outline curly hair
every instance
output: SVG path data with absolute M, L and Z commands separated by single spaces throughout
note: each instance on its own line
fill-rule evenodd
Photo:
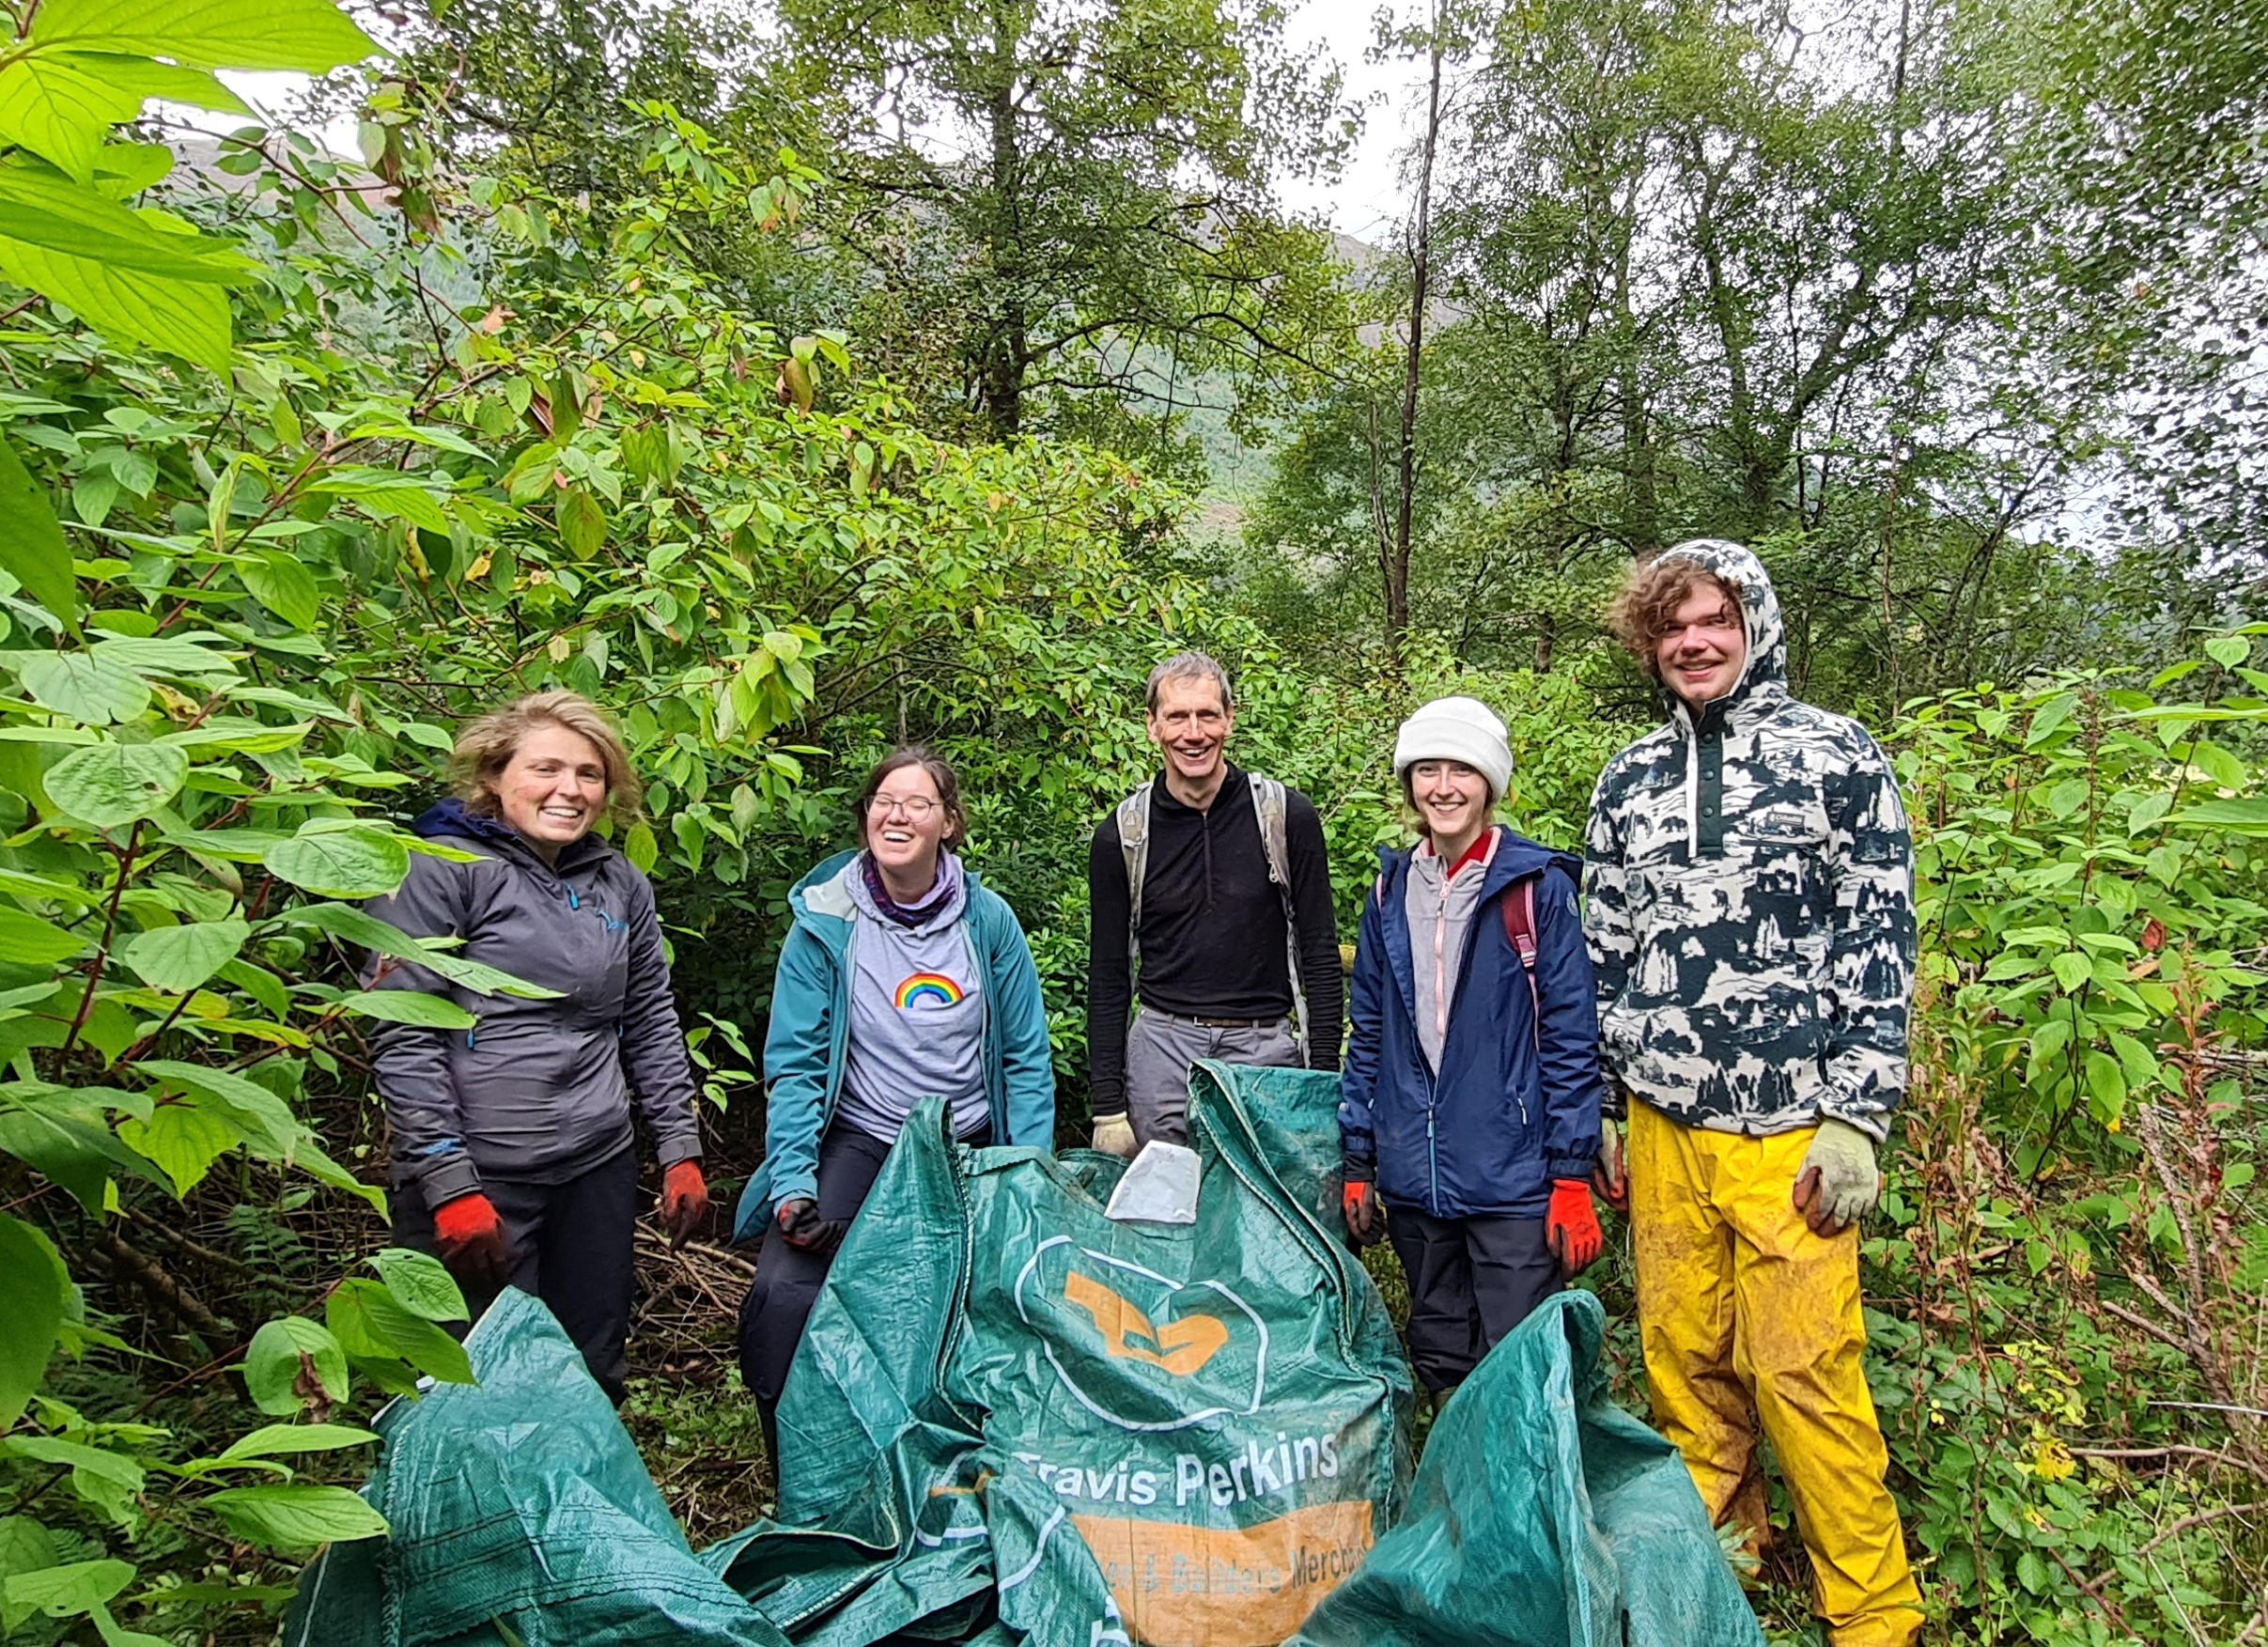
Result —
M 1734 584 L 1685 556 L 1658 557 L 1632 567 L 1609 607 L 1608 621 L 1612 634 L 1652 677 L 1659 679 L 1658 642 L 1677 629 L 1676 613 L 1697 591 L 1713 589 L 1721 594 L 1736 614 L 1744 611 L 1743 592 Z
M 627 827 L 640 818 L 645 786 L 631 768 L 627 747 L 610 717 L 591 701 L 573 691 L 554 691 L 527 695 L 464 724 L 458 732 L 448 763 L 452 788 L 471 813 L 494 817 L 499 805 L 496 783 L 528 734 L 542 725 L 555 726 L 583 738 L 598 751 L 607 779 L 606 816 Z

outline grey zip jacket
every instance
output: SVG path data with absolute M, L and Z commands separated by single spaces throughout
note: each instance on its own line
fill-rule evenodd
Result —
M 1705 567 L 1741 591 L 1748 657 L 1736 689 L 1696 715 L 1671 693 L 1669 722 L 1610 760 L 1594 791 L 1586 842 L 1586 930 L 1597 982 L 1602 1064 L 1618 1086 L 1673 1119 L 1708 1129 L 1763 1135 L 1790 1131 L 1831 1115 L 1881 1141 L 1906 1082 L 1909 1006 L 1917 955 L 1910 831 L 1888 759 L 1857 723 L 1793 699 L 1787 689 L 1781 612 L 1764 567 L 1746 548 L 1701 538 L 1665 552 Z
M 479 1189 L 483 1177 L 561 1183 L 609 1158 L 633 1142 L 632 1099 L 647 1119 L 662 1167 L 703 1154 L 693 1107 L 694 1087 L 648 879 L 612 846 L 592 834 L 567 847 L 553 866 L 507 826 L 448 800 L 416 819 L 415 833 L 481 857 L 464 863 L 417 854 L 399 890 L 366 906 L 372 914 L 418 938 L 459 937 L 465 956 L 561 994 L 556 1000 L 478 995 L 415 965 L 373 955 L 363 971 L 365 988 L 425 991 L 452 1001 L 480 1019 L 471 1032 L 381 1022 L 372 1033 L 378 1086 L 387 1105 L 396 1183 L 416 1187 L 431 1208 Z

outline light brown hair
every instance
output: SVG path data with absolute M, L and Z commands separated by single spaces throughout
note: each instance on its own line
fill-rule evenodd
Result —
M 1608 610 L 1608 625 L 1617 641 L 1631 653 L 1651 677 L 1660 679 L 1658 642 L 1676 629 L 1676 612 L 1698 591 L 1712 589 L 1721 593 L 1734 614 L 1745 621 L 1745 603 L 1739 587 L 1686 556 L 1662 556 L 1633 566 Z
M 928 746 L 916 744 L 901 747 L 877 764 L 867 777 L 854 803 L 862 847 L 866 845 L 867 809 L 885 780 L 896 770 L 917 767 L 930 777 L 943 810 L 944 827 L 940 839 L 941 849 L 955 850 L 967 836 L 967 817 L 961 802 L 957 777 L 950 764 Z
M 641 815 L 644 785 L 631 768 L 627 747 L 611 719 L 591 701 L 573 691 L 554 691 L 527 695 L 466 723 L 459 730 L 447 765 L 452 787 L 470 813 L 493 817 L 499 809 L 496 783 L 527 735 L 540 725 L 553 725 L 584 738 L 598 752 L 608 785 L 604 815 L 623 826 L 636 821 Z

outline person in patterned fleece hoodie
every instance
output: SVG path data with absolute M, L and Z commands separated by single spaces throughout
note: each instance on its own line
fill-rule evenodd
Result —
M 1908 1647 L 1924 1620 L 1886 1478 L 1887 1453 L 1864 1375 L 1857 1224 L 1881 1193 L 1875 1153 L 1904 1086 L 1915 939 L 1911 836 L 1889 763 L 1863 727 L 1789 694 L 1780 609 L 1763 564 L 1738 544 L 1699 538 L 1635 568 L 1613 613 L 1617 634 L 1664 689 L 1668 723 L 1618 754 L 1597 781 L 1586 840 L 1586 930 L 1594 969 L 1610 1109 L 1629 1095 L 1627 1158 L 1611 1126 L 1603 1137 L 1597 1187 L 1632 1218 L 1642 1348 L 1655 1422 L 1679 1448 L 1714 1518 L 1761 1543 L 1769 1531 L 1750 1404 L 1774 1449 L 1814 1572 L 1814 1604 L 1834 1647 Z

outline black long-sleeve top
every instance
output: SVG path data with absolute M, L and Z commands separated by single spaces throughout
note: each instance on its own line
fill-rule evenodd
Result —
M 1189 1017 L 1266 1019 L 1288 1016 L 1293 1008 L 1282 895 L 1269 879 L 1259 820 L 1247 775 L 1232 766 L 1210 808 L 1201 813 L 1173 799 L 1161 774 L 1154 785 L 1141 937 L 1140 1000 L 1151 1009 Z M 1124 1112 L 1126 1051 L 1133 993 L 1126 938 L 1131 902 L 1115 810 L 1095 831 L 1090 849 L 1091 903 L 1088 1044 L 1093 1109 L 1097 1117 Z M 1333 1071 L 1338 1068 L 1344 1013 L 1344 986 L 1326 845 L 1317 811 L 1307 796 L 1291 789 L 1286 798 L 1286 849 L 1309 1020 L 1308 1066 Z

